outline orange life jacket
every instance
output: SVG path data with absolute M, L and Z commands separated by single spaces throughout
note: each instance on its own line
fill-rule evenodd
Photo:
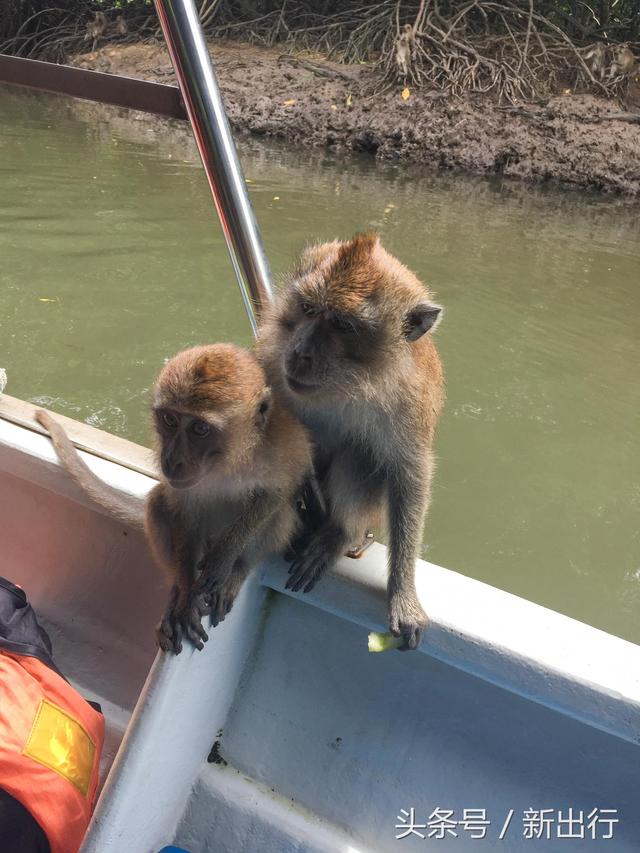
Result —
M 75 689 L 57 672 L 37 657 L 6 649 L 7 645 L 18 645 L 0 640 L 0 786 L 23 805 L 46 833 L 52 853 L 77 853 L 89 822 L 97 791 L 100 755 L 104 739 L 104 717 L 79 695 Z

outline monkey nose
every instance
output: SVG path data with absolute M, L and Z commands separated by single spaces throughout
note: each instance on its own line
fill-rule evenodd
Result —
M 165 458 L 162 461 L 163 472 L 168 479 L 180 479 L 185 467 L 183 462 Z
M 307 353 L 304 352 L 300 353 L 296 353 L 296 367 L 302 371 L 309 370 L 312 365 L 312 357 Z

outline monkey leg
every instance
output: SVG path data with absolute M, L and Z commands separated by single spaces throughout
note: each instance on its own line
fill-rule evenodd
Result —
M 305 526 L 303 519 L 303 526 L 288 546 L 285 552 L 284 557 L 289 563 L 300 559 L 309 545 L 318 527 Z
M 296 560 L 304 553 L 316 531 L 320 528 L 327 518 L 326 506 L 317 477 L 312 474 L 307 477 L 304 483 L 299 502 L 298 513 L 300 524 L 299 530 L 290 543 L 284 555 L 286 560 L 290 562 Z
M 289 569 L 289 576 L 285 588 L 297 592 L 301 589 L 306 593 L 310 591 L 326 572 L 344 552 L 348 544 L 348 536 L 342 527 L 333 521 L 327 521 L 310 539 L 302 554 L 291 565 Z
M 178 655 L 182 650 L 182 642 L 184 637 L 191 641 L 197 650 L 201 650 L 209 638 L 201 622 L 202 617 L 208 610 L 203 596 L 190 590 L 185 593 L 175 584 L 171 591 L 169 602 L 167 608 L 157 631 L 157 637 L 160 648 L 167 652 L 172 651 Z

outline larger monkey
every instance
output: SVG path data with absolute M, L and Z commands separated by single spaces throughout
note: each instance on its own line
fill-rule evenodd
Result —
M 271 383 L 285 396 L 295 414 L 310 428 L 317 448 L 316 469 L 326 502 L 326 517 L 312 535 L 297 561 L 293 563 L 287 587 L 308 592 L 349 545 L 361 539 L 366 526 L 383 521 L 389 526 L 388 608 L 390 631 L 404 639 L 403 648 L 416 649 L 427 620 L 416 595 L 414 575 L 433 471 L 432 442 L 444 395 L 441 364 L 430 333 L 440 318 L 441 309 L 414 275 L 382 247 L 376 234 L 363 234 L 347 242 L 335 241 L 306 249 L 261 331 L 258 350 Z
M 145 527 L 153 554 L 173 582 L 169 605 L 157 633 L 161 648 L 180 652 L 184 635 L 200 649 L 207 636 L 200 619 L 204 613 L 211 612 L 214 625 L 225 618 L 250 570 L 267 554 L 284 550 L 298 523 L 295 501 L 303 481 L 311 468 L 311 452 L 306 430 L 268 388 L 264 372 L 251 352 L 230 345 L 219 344 L 198 347 L 179 353 L 166 364 L 155 383 L 152 403 L 161 478 L 146 500 L 125 496 L 96 477 L 81 459 L 58 422 L 45 411 L 37 411 L 36 418 L 49 431 L 61 461 L 79 485 L 100 504 L 128 523 Z

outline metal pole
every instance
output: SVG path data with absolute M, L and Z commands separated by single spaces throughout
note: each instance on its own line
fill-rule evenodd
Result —
M 272 282 L 270 270 L 252 208 L 218 85 L 193 0 L 154 0 L 157 11 L 202 161 L 213 196 L 232 262 L 254 333 L 257 329 L 256 316 L 272 298 Z

